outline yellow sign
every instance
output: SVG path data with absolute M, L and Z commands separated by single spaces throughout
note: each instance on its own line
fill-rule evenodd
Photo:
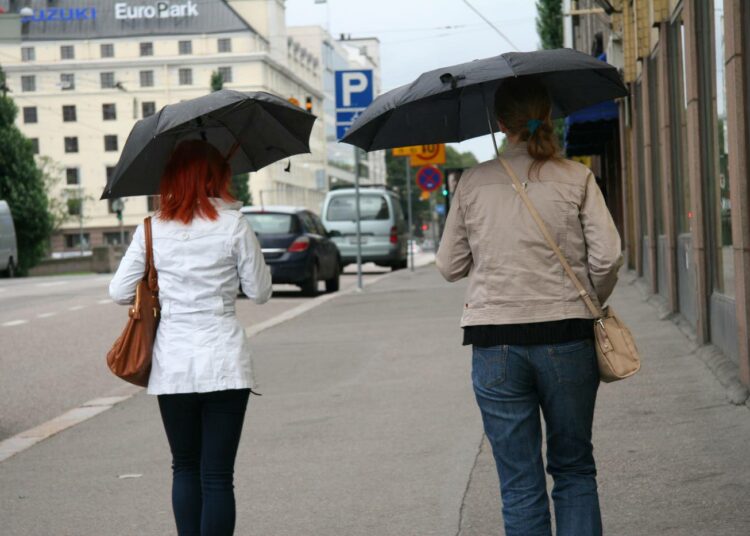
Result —
M 422 146 L 407 146 L 409 147 L 394 148 L 392 151 L 392 155 L 395 157 L 411 156 L 418 153 L 421 149 Z
M 429 145 L 424 145 L 420 146 L 420 151 L 410 156 L 410 166 L 438 165 L 446 164 L 446 153 L 445 144 L 433 144 Z
M 420 195 L 420 200 L 425 201 L 425 200 L 429 200 L 432 192 L 422 191 Z

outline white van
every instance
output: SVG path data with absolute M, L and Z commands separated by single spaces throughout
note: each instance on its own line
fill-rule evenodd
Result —
M 363 262 L 371 262 L 397 270 L 407 266 L 408 226 L 401 210 L 400 199 L 398 195 L 384 187 L 362 187 L 360 191 L 361 245 Z M 323 205 L 322 218 L 323 224 L 329 232 L 333 232 L 332 239 L 339 249 L 343 265 L 355 263 L 357 253 L 355 188 L 343 188 L 328 192 Z
M 18 264 L 18 255 L 15 229 L 11 214 L 10 209 L 6 201 L 0 201 L 0 272 L 12 278 L 16 273 Z

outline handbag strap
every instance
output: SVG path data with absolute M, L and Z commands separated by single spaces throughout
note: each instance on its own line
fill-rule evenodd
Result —
M 551 235 L 545 223 L 529 198 L 524 185 L 505 159 L 499 158 L 506 171 L 510 176 L 514 184 L 515 189 L 518 193 L 528 209 L 551 249 L 553 250 L 560 263 L 578 291 L 579 295 L 583 300 L 595 319 L 601 319 L 604 315 L 601 309 L 595 305 L 589 294 L 573 270 L 568 261 Z
M 158 290 L 158 277 L 154 262 L 152 232 L 152 219 L 150 216 L 144 219 L 145 244 L 146 248 L 146 270 L 144 274 L 144 279 L 147 280 L 149 287 L 152 291 L 157 292 Z

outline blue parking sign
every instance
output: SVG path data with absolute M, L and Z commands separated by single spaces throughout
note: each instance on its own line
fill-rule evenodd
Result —
M 374 97 L 373 70 L 346 70 L 336 71 L 335 76 L 336 100 L 336 138 L 341 139 L 357 117 L 372 101 Z

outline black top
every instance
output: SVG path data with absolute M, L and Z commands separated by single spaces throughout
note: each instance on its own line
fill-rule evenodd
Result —
M 500 325 L 481 325 L 464 327 L 464 333 L 463 344 L 481 347 L 488 347 L 504 345 L 539 345 L 558 344 L 583 339 L 594 339 L 594 321 L 590 319 L 565 319 L 565 320 L 535 323 Z

